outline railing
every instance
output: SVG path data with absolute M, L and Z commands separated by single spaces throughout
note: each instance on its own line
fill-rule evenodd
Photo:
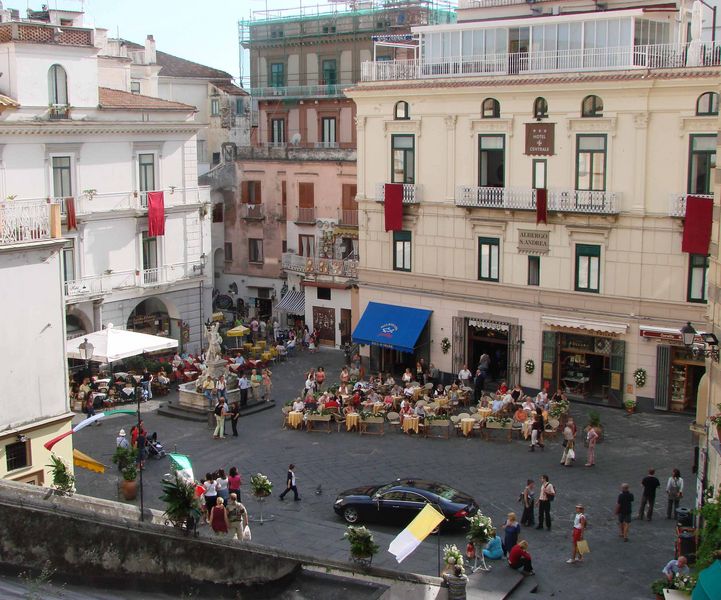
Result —
M 314 148 L 319 149 L 334 149 L 339 148 L 339 142 L 335 141 L 323 141 L 319 142 L 314 142 Z
M 147 209 L 147 192 L 138 192 L 82 193 L 74 198 L 76 215 L 80 215 L 127 210 Z M 171 187 L 159 191 L 164 191 L 164 207 L 210 203 L 210 192 L 209 187 L 195 187 L 181 188 Z M 60 204 L 62 214 L 66 214 L 66 198 L 51 198 L 50 202 L 54 204 Z
M 655 69 L 721 65 L 721 42 L 692 42 L 688 44 L 667 44 L 601 48 L 588 48 L 550 51 L 507 53 L 449 57 L 436 60 L 427 58 L 391 61 L 364 62 L 361 66 L 361 81 L 381 81 L 476 75 L 514 75 L 522 73 L 540 73 L 615 70 L 642 68 Z
M 703 194 L 679 193 L 669 193 L 669 208 L 668 212 L 669 216 L 685 218 L 686 212 L 687 196 L 694 196 L 702 198 L 713 199 L 713 195 Z
M 102 296 L 111 292 L 120 290 L 170 284 L 202 275 L 204 266 L 203 260 L 173 264 L 150 269 L 114 272 L 80 278 L 65 283 L 64 290 L 66 300 L 74 300 L 92 297 Z
M 52 24 L 23 22 L 8 22 L 0 25 L 0 43 L 14 40 L 39 44 L 51 44 L 81 46 L 92 46 L 94 41 L 94 33 L 92 29 L 69 27 L 58 27 Z
M 61 215 L 67 215 L 67 209 L 66 202 L 68 199 L 73 197 L 55 197 L 50 199 L 50 204 L 59 204 L 60 208 Z M 77 206 L 76 209 L 77 212 Z
M 302 256 L 292 253 L 283 253 L 282 258 L 282 268 L 287 271 L 311 275 L 323 275 L 344 277 L 351 278 L 357 278 L 358 272 L 358 262 L 357 258 L 349 259 L 342 259 L 326 258 L 315 256 L 312 257 Z
M 315 223 L 316 217 L 315 207 L 304 207 L 306 208 L 299 207 L 298 209 L 296 223 Z
M 421 187 L 420 185 L 412 184 L 403 184 L 403 204 L 416 204 L 420 203 Z M 384 202 L 385 198 L 385 183 L 378 183 L 376 186 L 376 201 L 380 202 Z
M 0 202 L 0 245 L 6 245 L 51 239 L 50 222 L 50 204 L 46 201 L 32 201 L 10 200 Z
M 458 186 L 455 201 L 456 206 L 513 210 L 536 210 L 536 189 L 520 189 L 489 187 Z M 618 205 L 619 193 L 606 191 L 591 191 L 564 189 L 559 190 L 548 190 L 547 205 L 547 211 L 594 214 L 617 214 L 619 210 Z
M 459 2 L 459 8 L 481 8 L 516 5 L 523 4 L 528 4 L 530 0 L 466 0 L 464 1 Z
M 240 204 L 240 218 L 252 220 L 259 220 L 265 218 L 264 211 L 264 204 Z
M 325 84 L 296 86 L 264 87 L 250 88 L 250 96 L 258 99 L 283 97 L 288 98 L 321 97 L 341 97 L 343 94 L 343 90 L 351 86 L 351 82 L 343 84 Z
M 343 209 L 341 212 L 340 224 L 345 226 L 349 226 L 358 227 L 358 210 L 349 210 Z

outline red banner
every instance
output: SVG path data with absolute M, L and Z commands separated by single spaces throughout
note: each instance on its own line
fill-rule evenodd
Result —
M 713 199 L 689 195 L 687 198 L 683 236 L 682 243 L 682 252 L 693 254 L 707 255 L 709 250 L 709 245 L 711 237 L 713 203 Z
M 403 184 L 391 183 L 385 184 L 384 199 L 385 225 L 385 231 L 397 231 L 402 230 L 402 225 L 403 209 L 402 205 L 403 199 Z
M 542 223 L 547 225 L 547 190 L 544 188 L 536 188 L 536 223 L 538 224 Z
M 65 198 L 65 205 L 67 229 L 69 231 L 73 230 L 77 230 L 76 213 L 73 197 Z
M 160 191 L 154 192 L 147 192 L 148 204 L 148 236 L 152 237 L 164 235 L 164 226 L 165 222 L 164 211 L 164 192 Z

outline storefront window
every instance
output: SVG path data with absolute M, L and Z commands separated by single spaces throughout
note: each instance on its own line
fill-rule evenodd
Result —
M 705 361 L 696 357 L 686 348 L 674 347 L 672 351 L 671 374 L 671 402 L 669 408 L 673 411 L 691 410 L 695 408 L 699 382 L 705 371 Z
M 709 264 L 709 260 L 707 256 L 698 254 L 690 254 L 687 301 L 692 302 L 698 302 L 705 303 L 707 300 L 707 273 Z
M 600 246 L 583 244 L 578 244 L 576 247 L 576 262 L 575 285 L 575 290 L 589 292 L 598 293 L 600 288 Z
M 562 334 L 560 348 L 560 382 L 566 389 L 569 398 L 607 398 L 610 384 L 612 340 L 608 338 L 569 334 Z

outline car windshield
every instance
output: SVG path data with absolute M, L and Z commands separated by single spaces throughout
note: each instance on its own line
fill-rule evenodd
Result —
M 456 502 L 461 503 L 467 501 L 468 497 L 457 490 L 446 485 L 433 482 L 417 481 L 412 484 L 416 488 L 430 492 L 438 496 L 451 502 Z

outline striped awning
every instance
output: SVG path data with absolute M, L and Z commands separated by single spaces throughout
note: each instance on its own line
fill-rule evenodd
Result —
M 0 94 L 0 109 L 7 108 L 18 108 L 20 105 L 16 101 L 9 97 L 4 95 Z
M 305 315 L 305 297 L 304 292 L 293 290 L 289 290 L 278 303 L 276 307 L 277 310 L 286 312 L 293 315 Z
M 582 319 L 575 319 L 562 317 L 548 316 L 543 315 L 542 318 L 543 324 L 562 329 L 586 331 L 588 332 L 615 335 L 622 335 L 626 333 L 629 326 L 627 323 L 617 323 L 590 321 Z

